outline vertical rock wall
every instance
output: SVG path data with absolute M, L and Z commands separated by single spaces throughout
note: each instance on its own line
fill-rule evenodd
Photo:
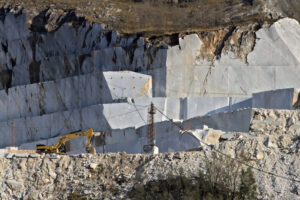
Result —
M 16 144 L 54 137 L 73 131 L 92 127 L 96 130 L 124 129 L 130 127 L 138 127 L 144 125 L 147 118 L 147 106 L 153 99 L 166 115 L 176 119 L 186 119 L 222 111 L 227 111 L 239 108 L 252 107 L 251 100 L 247 99 L 252 93 L 272 89 L 299 86 L 299 35 L 300 26 L 297 21 L 290 19 L 282 19 L 270 26 L 259 24 L 231 27 L 220 30 L 186 35 L 172 35 L 159 38 L 145 38 L 138 34 L 120 36 L 116 31 L 110 30 L 104 25 L 88 22 L 70 13 L 53 25 L 47 23 L 47 13 L 40 13 L 34 20 L 29 30 L 26 26 L 26 16 L 22 11 L 14 12 L 4 10 L 1 15 L 0 28 L 0 82 L 1 94 L 0 105 L 4 112 L 0 116 L 2 134 L 7 138 L 11 138 L 12 122 L 15 122 Z M 151 97 L 151 93 L 155 98 L 142 100 L 140 107 L 129 101 L 123 104 L 100 104 L 122 102 L 124 98 Z M 134 74 L 135 80 L 129 80 L 123 72 L 128 70 L 138 72 L 145 75 Z M 220 122 L 212 120 L 215 124 L 210 125 L 216 127 L 223 126 Z M 50 25 L 55 27 L 49 32 L 45 27 Z M 160 116 L 158 121 L 168 120 L 166 117 Z M 8 140 L 2 142 L 2 146 L 8 145 Z M 118 74 L 113 77 L 104 74 Z M 115 121 L 110 118 L 119 115 Z
M 26 18 L 24 13 L 15 14 L 7 12 L 0 29 L 5 30 L 8 24 L 14 24 L 10 27 L 19 26 L 14 29 L 8 28 L 7 32 L 2 34 L 0 57 L 2 69 L 0 76 L 3 89 L 13 86 L 59 79 L 91 72 L 96 68 L 106 71 L 116 71 L 129 70 L 151 75 L 153 79 L 153 96 L 170 97 L 209 96 L 248 96 L 255 92 L 290 87 L 297 87 L 299 83 L 297 77 L 299 70 L 299 49 L 297 48 L 299 40 L 300 25 L 296 20 L 290 19 L 279 20 L 270 27 L 265 26 L 261 29 L 259 23 L 248 27 L 239 26 L 214 32 L 194 34 L 180 37 L 176 36 L 178 40 L 174 42 L 173 36 L 165 36 L 170 39 L 158 42 L 148 41 L 139 35 L 119 36 L 117 32 L 106 30 L 104 25 L 82 21 L 78 27 L 68 23 L 63 24 L 53 32 L 40 32 L 26 30 Z M 287 76 L 291 77 L 286 80 Z

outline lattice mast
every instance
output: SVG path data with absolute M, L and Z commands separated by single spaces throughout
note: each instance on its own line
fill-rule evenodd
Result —
M 148 119 L 148 130 L 147 134 L 148 140 L 148 145 L 153 146 L 155 145 L 155 131 L 154 120 L 155 108 L 153 103 L 151 103 L 150 108 L 148 114 L 149 112 Z

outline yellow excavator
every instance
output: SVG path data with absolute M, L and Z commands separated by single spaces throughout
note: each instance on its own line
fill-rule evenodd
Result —
M 89 128 L 86 132 L 82 132 L 80 131 L 71 133 L 61 136 L 58 142 L 53 146 L 49 146 L 41 144 L 36 145 L 36 152 L 39 153 L 50 153 L 65 154 L 66 152 L 66 150 L 65 143 L 70 140 L 73 139 L 80 137 L 86 136 L 86 150 L 88 153 L 92 153 L 94 154 L 96 153 L 96 149 L 90 143 L 92 136 L 99 136 L 104 133 L 100 132 L 94 132 L 93 129 Z

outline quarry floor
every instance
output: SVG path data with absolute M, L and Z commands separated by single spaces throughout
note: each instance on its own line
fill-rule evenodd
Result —
M 66 199 L 75 195 L 86 198 L 97 199 L 128 199 L 128 193 L 138 184 L 145 184 L 153 180 L 164 180 L 170 172 L 175 175 L 179 175 L 183 170 L 184 176 L 192 178 L 198 176 L 199 172 L 205 166 L 205 162 L 220 152 L 227 155 L 242 168 L 246 168 L 249 166 L 253 169 L 259 194 L 258 199 L 299 199 L 300 192 L 299 187 L 300 187 L 299 176 L 300 172 L 299 141 L 291 142 L 293 137 L 286 134 L 283 139 L 281 134 L 275 135 L 268 135 L 257 132 L 250 133 L 227 133 L 232 136 L 230 140 L 221 141 L 220 143 L 212 146 L 200 146 L 192 151 L 169 153 L 161 153 L 156 155 L 142 154 L 111 153 L 103 154 L 79 154 L 70 156 L 51 154 L 9 154 L 4 158 L 0 159 L 0 189 L 1 199 Z M 274 142 L 275 137 L 280 137 L 277 141 Z M 252 127 L 254 131 L 256 127 Z

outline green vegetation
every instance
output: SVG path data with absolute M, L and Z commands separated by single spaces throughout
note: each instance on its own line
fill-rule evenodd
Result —
M 68 198 L 68 200 L 89 200 L 86 198 L 82 195 L 77 192 L 73 192 L 75 193 L 70 194 Z
M 199 176 L 192 178 L 184 176 L 183 172 L 176 176 L 171 173 L 168 174 L 166 179 L 164 180 L 151 181 L 145 185 L 137 184 L 133 190 L 129 194 L 129 198 L 138 200 L 139 199 L 149 199 L 187 200 L 194 200 L 198 199 L 211 200 L 252 200 L 257 199 L 256 185 L 252 170 L 249 168 L 245 170 L 244 169 L 240 170 L 241 166 L 234 161 L 225 157 L 221 158 L 215 158 L 209 161 L 207 160 L 205 164 L 204 170 L 199 172 Z
M 256 199 L 257 197 L 257 185 L 256 187 L 254 176 L 252 171 L 249 167 L 246 171 L 243 169 L 242 168 L 241 177 L 241 182 L 239 187 L 239 191 L 238 195 L 239 199 L 244 200 Z

